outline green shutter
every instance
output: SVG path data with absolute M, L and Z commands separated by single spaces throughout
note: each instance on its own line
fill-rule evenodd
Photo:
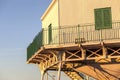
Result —
M 49 45 L 52 40 L 52 25 L 51 23 L 48 27 L 48 44 L 49 42 Z
M 104 14 L 103 18 L 104 22 L 104 27 L 105 29 L 112 28 L 112 24 L 111 13 L 111 8 L 107 8 L 103 9 L 103 16 Z
M 94 10 L 95 18 L 95 28 L 96 30 L 103 29 L 107 29 L 112 28 L 112 21 L 111 12 L 111 8 L 110 7 L 108 8 L 104 8 L 96 9 Z
M 103 25 L 102 22 L 103 24 L 102 14 L 102 10 L 100 9 L 95 9 L 95 29 L 99 30 L 99 28 L 100 30 Z

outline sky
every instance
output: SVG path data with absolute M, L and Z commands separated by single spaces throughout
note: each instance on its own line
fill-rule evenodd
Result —
M 32 41 L 35 36 L 41 29 L 41 23 L 40 18 L 48 6 L 51 1 L 52 0 L 0 0 L 0 80 L 40 80 L 40 72 L 38 67 L 36 66 L 38 65 L 28 64 L 26 62 L 26 49 L 27 47 Z

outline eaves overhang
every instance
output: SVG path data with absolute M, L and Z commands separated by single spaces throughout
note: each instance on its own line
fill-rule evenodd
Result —
M 43 14 L 41 18 L 41 20 L 43 20 L 52 8 L 55 3 L 57 0 L 52 0 L 52 1 L 46 10 Z

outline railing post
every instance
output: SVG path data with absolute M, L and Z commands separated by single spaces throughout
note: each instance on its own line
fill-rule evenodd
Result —
M 66 42 L 66 37 L 67 37 L 64 31 L 63 33 L 63 44 L 67 43 Z
M 100 29 L 99 31 L 100 35 L 99 33 L 100 41 L 101 43 L 103 41 L 102 36 L 102 29 Z
M 78 39 L 80 39 L 80 25 L 78 25 Z
M 58 39 L 58 43 L 60 46 L 60 37 L 61 39 L 60 35 L 61 31 L 61 27 L 59 25 L 58 31 L 59 29 L 58 37 L 59 41 Z
M 46 44 L 45 43 L 44 40 L 45 42 L 44 37 L 44 28 L 42 28 L 42 45 Z

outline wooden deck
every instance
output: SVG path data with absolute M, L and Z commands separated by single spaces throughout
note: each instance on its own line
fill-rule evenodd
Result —
M 62 44 L 58 45 L 60 44 L 54 45 L 46 45 L 40 48 L 27 62 L 27 63 L 31 63 L 32 62 L 32 58 L 33 60 L 38 54 L 42 54 L 47 55 L 49 54 L 48 50 L 64 51 L 69 50 L 67 51 L 75 50 L 79 50 L 81 47 L 85 49 L 97 49 L 102 47 L 103 45 L 107 47 L 120 47 L 120 40 L 115 40 L 117 41 L 111 41 L 97 42 L 90 42 L 79 44 Z

